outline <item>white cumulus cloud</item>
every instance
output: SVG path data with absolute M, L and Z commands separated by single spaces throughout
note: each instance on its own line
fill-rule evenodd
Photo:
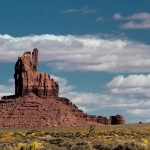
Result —
M 119 13 L 115 13 L 113 16 L 114 19 L 119 20 L 123 19 L 124 20 L 145 20 L 150 19 L 150 13 L 145 12 L 141 12 L 139 13 L 135 13 L 130 16 L 125 17 L 123 16 Z
M 59 87 L 60 91 L 59 92 L 60 96 L 65 96 L 65 94 L 70 92 L 71 91 L 75 89 L 75 86 L 71 85 L 69 85 L 67 80 L 64 78 L 52 75 L 51 74 L 51 78 L 52 78 L 59 83 Z
M 136 13 L 126 18 L 129 20 L 129 19 L 132 20 L 141 20 L 150 19 L 150 13 L 144 12 L 139 12 L 141 13 Z
M 46 34 L 44 35 L 37 35 L 21 37 L 13 37 L 9 35 L 0 35 L 0 62 L 16 62 L 17 57 L 21 56 L 24 51 L 32 50 L 35 47 L 39 49 L 39 61 L 43 61 L 47 62 L 47 65 L 57 70 L 70 71 L 80 70 L 81 71 L 95 71 L 118 72 L 149 72 L 150 70 L 149 64 L 150 64 L 149 56 L 150 54 L 150 45 L 146 45 L 146 44 L 134 41 L 130 41 L 126 39 L 115 39 L 103 38 L 97 35 L 84 35 L 80 36 L 70 35 L 52 35 Z
M 150 20 L 144 20 L 140 22 L 132 21 L 126 23 L 121 25 L 120 27 L 126 29 L 137 29 L 150 28 Z
M 150 28 L 150 13 L 145 12 L 141 12 L 139 13 L 135 13 L 130 16 L 125 17 L 121 16 L 122 15 L 118 13 L 114 14 L 113 18 L 116 20 L 126 20 L 130 21 L 126 23 L 120 25 L 121 28 L 126 29 L 139 29 Z
M 130 87 L 128 88 L 133 87 L 150 87 L 150 74 L 146 75 L 142 74 L 138 75 L 130 75 L 126 77 L 125 77 L 122 75 L 115 77 L 112 81 L 107 84 L 108 87 L 112 87 L 123 88 Z
M 150 117 L 149 115 L 150 113 L 150 109 L 135 109 L 131 110 L 128 110 L 127 113 L 133 115 L 137 115 L 143 117 Z

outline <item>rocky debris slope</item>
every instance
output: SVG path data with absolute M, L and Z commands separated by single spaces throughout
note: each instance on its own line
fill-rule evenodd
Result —
M 74 126 L 89 125 L 94 124 L 96 125 L 101 124 L 91 121 L 93 120 L 89 121 L 79 116 L 81 110 L 78 109 L 77 106 L 73 105 L 64 104 L 63 102 L 63 98 L 58 99 L 55 97 L 48 98 L 42 99 L 38 97 L 34 94 L 30 93 L 26 96 L 20 97 L 13 99 L 5 100 L 1 100 L 0 103 L 0 127 L 42 127 L 46 126 L 50 127 L 55 126 Z
M 15 72 L 14 76 L 15 82 L 15 95 L 5 96 L 2 97 L 2 100 L 0 100 L 0 127 L 42 127 L 46 126 L 50 127 L 55 126 L 77 126 L 90 125 L 113 124 L 125 124 L 124 117 L 120 115 L 112 116 L 109 118 L 101 116 L 90 115 L 85 113 L 81 110 L 74 104 L 70 100 L 66 98 L 59 97 L 59 87 L 58 83 L 51 79 L 49 75 L 45 73 L 38 73 L 38 50 L 34 49 L 32 53 L 30 52 L 26 52 L 20 57 L 18 59 L 15 66 Z

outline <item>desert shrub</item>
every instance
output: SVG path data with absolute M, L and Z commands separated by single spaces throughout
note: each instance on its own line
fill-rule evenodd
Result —
M 21 137 L 25 136 L 25 133 L 23 132 L 17 131 L 13 133 L 14 138 L 15 137 L 20 136 Z
M 21 150 L 26 150 L 26 144 L 24 143 L 18 143 L 18 149 Z
M 38 147 L 38 143 L 35 141 L 34 141 L 30 144 L 29 149 L 32 150 L 36 150 Z
M 49 143 L 52 144 L 59 145 L 64 142 L 64 140 L 60 138 L 56 138 L 58 139 L 53 139 L 49 140 Z
M 95 141 L 91 144 L 93 144 L 93 148 L 97 150 L 113 150 L 115 146 L 115 144 L 113 142 L 109 143 L 108 143 L 101 141 Z
M 81 132 L 76 132 L 75 137 L 78 137 L 82 136 Z
M 140 144 L 132 141 L 133 142 L 126 142 L 122 143 L 116 142 L 108 142 L 110 143 L 106 142 L 98 141 L 94 141 L 93 144 L 93 148 L 95 148 L 97 150 L 146 150 L 143 148 L 145 147 Z
M 26 136 L 33 134 L 37 134 L 38 135 L 43 133 L 44 132 L 38 129 L 33 129 L 31 130 L 30 130 L 26 132 Z
M 13 150 L 17 148 L 17 146 L 12 142 L 0 142 L 0 150 Z
M 60 137 L 71 138 L 75 138 L 75 134 L 72 132 L 61 132 L 59 133 L 51 133 L 50 135 L 54 137 Z
M 59 146 L 63 147 L 68 150 L 72 150 L 71 149 L 73 145 L 73 143 L 71 142 L 67 142 L 63 143 Z
M 114 150 L 144 150 L 145 149 L 142 145 L 135 142 L 126 142 L 124 143 L 119 143 Z
M 94 131 L 94 130 L 96 126 L 92 125 L 91 125 L 88 132 L 90 132 Z
M 71 150 L 94 150 L 91 144 L 92 143 L 84 142 L 80 142 L 76 143 L 72 146 Z
M 66 150 L 94 150 L 91 143 L 84 141 L 80 141 L 82 142 L 65 142 L 61 144 L 61 147 Z
M 65 134 L 64 137 L 71 138 L 75 138 L 75 134 L 70 132 L 69 132 Z
M 57 138 L 62 137 L 64 137 L 65 133 L 63 132 L 52 132 L 54 133 L 50 133 L 50 135 Z

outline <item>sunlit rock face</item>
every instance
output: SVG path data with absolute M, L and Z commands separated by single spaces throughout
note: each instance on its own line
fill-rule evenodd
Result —
M 15 66 L 15 72 L 14 76 L 15 80 L 15 95 L 18 96 L 23 96 L 28 94 L 31 92 L 38 96 L 39 97 L 41 97 L 58 96 L 59 92 L 59 86 L 57 82 L 50 78 L 50 75 L 43 73 L 38 72 L 38 49 L 34 49 L 31 55 L 31 52 L 26 52 L 20 57 L 18 59 Z

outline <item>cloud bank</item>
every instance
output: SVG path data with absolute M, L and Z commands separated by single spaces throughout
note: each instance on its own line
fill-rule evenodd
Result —
M 113 19 L 116 20 L 128 20 L 128 22 L 121 25 L 120 28 L 125 29 L 145 29 L 150 28 L 150 13 L 144 12 L 139 12 L 141 13 L 137 13 L 130 15 L 132 16 L 124 17 L 119 13 L 116 13 L 113 15 Z
M 21 55 L 24 51 L 31 50 L 36 47 L 40 50 L 40 61 L 46 62 L 48 66 L 57 70 L 69 71 L 73 71 L 77 70 L 82 71 L 95 71 L 116 72 L 150 72 L 150 66 L 149 68 L 150 61 L 149 57 L 150 53 L 149 48 L 150 50 L 150 46 L 143 43 L 132 41 L 125 39 L 115 39 L 103 38 L 99 35 L 84 35 L 80 36 L 70 35 L 52 35 L 46 34 L 44 35 L 37 35 L 21 37 L 13 37 L 9 35 L 0 35 L 0 62 L 15 62 L 17 57 Z

